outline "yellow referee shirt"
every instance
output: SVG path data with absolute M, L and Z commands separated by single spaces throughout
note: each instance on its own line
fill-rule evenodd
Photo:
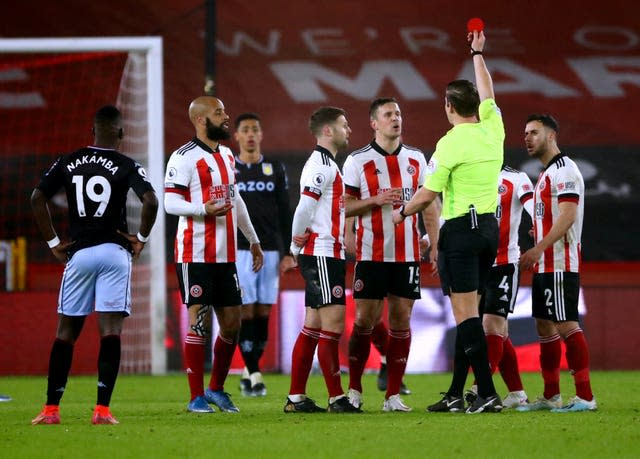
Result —
M 503 144 L 505 136 L 505 132 L 500 110 L 493 99 L 486 99 L 480 103 L 479 110 L 480 122 L 457 124 L 438 141 L 434 154 L 429 162 L 424 186 L 431 191 L 443 193 L 442 217 L 447 220 L 469 213 L 469 206 L 473 203 L 478 214 L 494 213 L 497 205 L 497 197 L 498 179 L 504 156 Z

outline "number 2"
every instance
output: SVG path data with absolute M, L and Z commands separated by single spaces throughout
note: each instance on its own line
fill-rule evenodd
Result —
M 111 185 L 105 177 L 96 175 L 90 178 L 86 184 L 86 195 L 90 200 L 100 204 L 93 216 L 96 217 L 102 217 L 106 208 L 109 203 L 111 192 Z M 76 198 L 76 202 L 79 216 L 83 217 L 86 216 L 84 197 L 85 186 L 83 185 L 84 177 L 80 175 L 74 175 L 71 181 L 75 184 Z M 103 189 L 99 192 L 95 189 L 98 185 Z

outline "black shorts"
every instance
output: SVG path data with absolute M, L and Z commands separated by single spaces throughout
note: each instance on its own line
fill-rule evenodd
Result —
M 298 263 L 302 275 L 305 281 L 305 300 L 306 306 L 316 309 L 328 305 L 346 305 L 345 290 L 345 260 L 331 257 L 319 256 L 300 255 L 298 258 Z
M 469 214 L 446 221 L 441 229 L 438 244 L 438 267 L 442 290 L 445 295 L 477 291 L 483 293 L 489 272 L 493 264 L 497 252 L 498 238 L 498 227 L 496 217 L 492 214 L 477 215 L 477 228 L 471 229 L 471 219 Z
M 228 263 L 176 263 L 176 270 L 183 303 L 188 306 L 195 305 L 213 305 L 214 307 L 237 306 L 242 304 L 241 291 L 239 285 L 235 262 Z
M 555 272 L 551 273 L 538 273 L 534 274 L 532 284 L 532 315 L 536 318 L 550 320 L 554 322 L 573 321 L 579 321 L 578 306 L 580 284 L 579 273 L 569 272 Z
M 421 298 L 420 291 L 420 266 L 419 262 L 386 262 L 358 261 L 355 266 L 354 272 L 353 295 L 354 299 L 383 299 L 389 294 L 404 298 L 417 299 Z
M 513 313 L 519 286 L 519 280 L 520 272 L 517 264 L 506 264 L 492 267 L 489 273 L 485 290 L 480 303 L 480 314 L 491 314 L 507 318 L 508 314 Z

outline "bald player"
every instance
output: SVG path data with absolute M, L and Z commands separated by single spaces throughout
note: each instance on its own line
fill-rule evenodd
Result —
M 239 412 L 223 388 L 236 346 L 241 322 L 241 296 L 236 267 L 236 236 L 238 227 L 249 242 L 254 272 L 260 271 L 263 263 L 263 252 L 251 222 L 244 202 L 235 188 L 234 157 L 230 149 L 219 143 L 230 138 L 229 118 L 222 101 L 214 97 L 205 96 L 194 99 L 189 108 L 189 117 L 195 129 L 195 138 L 173 152 L 168 162 L 165 177 L 165 209 L 167 213 L 179 216 L 175 245 L 176 270 L 183 302 L 188 308 L 189 328 L 184 347 L 185 364 L 191 395 L 187 408 L 188 412 L 211 413 L 215 411 L 209 404 L 215 405 L 223 412 Z M 203 382 L 205 341 L 210 334 L 211 311 L 215 311 L 220 331 L 214 345 L 213 365 L 209 384 L 205 391 Z
M 445 97 L 445 113 L 452 127 L 438 142 L 428 167 L 429 171 L 423 187 L 412 198 L 394 214 L 394 222 L 398 224 L 434 201 L 438 193 L 443 192 L 442 216 L 446 220 L 440 231 L 438 265 L 443 293 L 450 298 L 457 327 L 452 384 L 442 399 L 427 408 L 432 412 L 446 411 L 459 412 L 465 410 L 462 394 L 469 367 L 472 367 L 478 386 L 478 398 L 465 411 L 469 414 L 502 411 L 502 402 L 496 392 L 490 372 L 486 342 L 478 310 L 479 296 L 483 291 L 498 248 L 498 225 L 495 217 L 498 181 L 504 156 L 503 145 L 505 134 L 501 113 L 495 101 L 492 80 L 483 58 L 485 39 L 483 31 L 468 33 L 471 58 L 473 62 L 476 84 L 466 80 L 455 80 L 448 84 Z

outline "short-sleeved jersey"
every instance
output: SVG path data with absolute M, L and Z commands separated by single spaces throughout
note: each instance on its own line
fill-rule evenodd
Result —
M 498 186 L 498 205 L 496 209 L 496 216 L 499 226 L 499 241 L 497 254 L 494 266 L 517 263 L 520 256 L 520 249 L 518 241 L 518 232 L 525 204 L 533 198 L 533 186 L 528 176 L 523 172 L 504 166 L 500 173 L 500 182 Z
M 388 153 L 374 141 L 368 145 L 350 154 L 347 158 L 343 167 L 346 193 L 358 199 L 366 199 L 394 188 L 402 188 L 402 201 L 409 201 L 424 181 L 426 172 L 426 160 L 423 153 L 418 149 L 401 144 L 394 153 Z M 392 220 L 393 206 L 374 207 L 371 211 L 356 217 L 356 260 L 361 261 L 394 262 L 411 262 L 420 260 L 418 219 L 418 215 L 412 215 L 396 226 Z
M 566 202 L 572 202 L 578 204 L 575 221 L 562 238 L 546 249 L 538 263 L 537 273 L 560 272 L 579 272 L 581 259 L 581 236 L 584 213 L 584 180 L 575 162 L 563 154 L 558 154 L 553 158 L 540 175 L 536 184 L 534 194 L 534 242 L 538 243 L 547 235 L 559 216 L 559 203 Z
M 430 190 L 443 193 L 442 217 L 446 220 L 468 214 L 470 205 L 474 205 L 478 214 L 494 213 L 497 205 L 495 190 L 498 185 L 498 177 L 503 161 L 504 154 L 503 145 L 505 134 L 501 113 L 493 99 L 485 99 L 479 106 L 479 123 L 460 123 L 451 129 L 437 143 L 435 152 L 429 162 L 425 187 Z
M 202 204 L 212 199 L 233 204 L 233 208 L 223 216 L 180 216 L 177 229 L 174 250 L 176 263 L 216 263 L 235 262 L 236 246 L 237 213 L 235 205 L 236 198 L 235 191 L 234 157 L 230 149 L 220 144 L 215 151 L 204 143 L 195 138 L 172 153 L 167 165 L 165 180 L 165 193 L 179 193 L 188 202 Z
M 291 238 L 291 213 L 289 200 L 287 175 L 284 166 L 281 162 L 261 157 L 257 163 L 249 164 L 244 163 L 236 155 L 235 162 L 235 170 L 236 188 L 245 202 L 247 209 L 263 250 L 273 251 L 281 248 L 286 251 Z M 238 248 L 242 250 L 248 250 L 250 245 L 242 233 L 238 230 Z
M 43 176 L 37 187 L 50 199 L 60 188 L 64 187 L 68 203 L 71 240 L 75 242 L 70 248 L 70 254 L 81 249 L 105 243 L 115 243 L 130 251 L 130 244 L 125 238 L 118 234 L 117 230 L 128 233 L 126 217 L 126 203 L 128 190 L 132 189 L 141 200 L 144 193 L 153 189 L 146 177 L 146 172 L 140 164 L 115 150 L 90 146 L 76 151 L 68 155 L 60 156 Z
M 323 256 L 344 259 L 344 235 L 345 221 L 344 198 L 344 185 L 341 173 L 330 152 L 323 147 L 317 146 L 303 167 L 300 179 L 300 193 L 317 201 L 310 226 L 311 233 L 300 253 L 304 255 Z

